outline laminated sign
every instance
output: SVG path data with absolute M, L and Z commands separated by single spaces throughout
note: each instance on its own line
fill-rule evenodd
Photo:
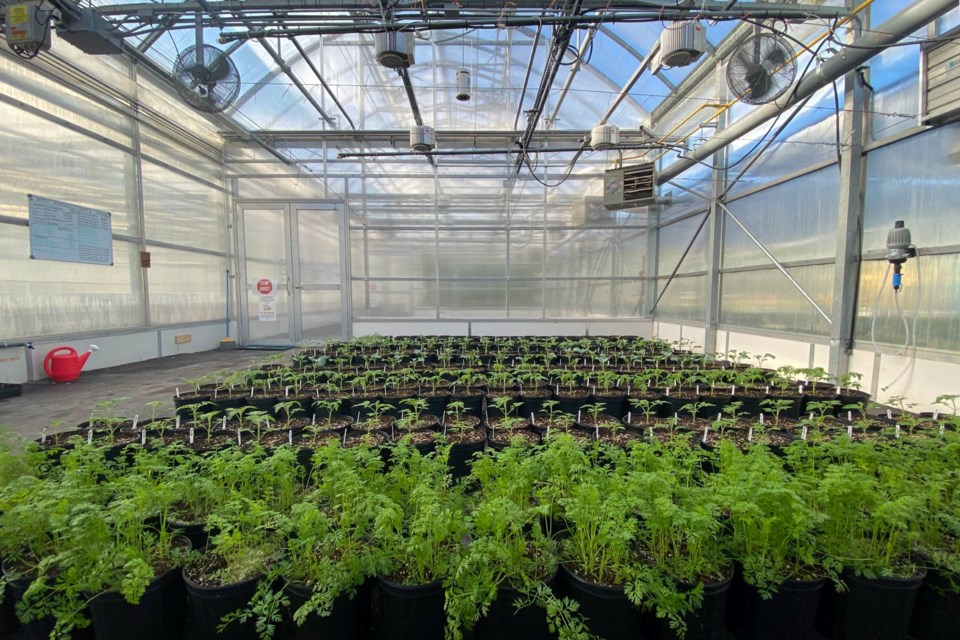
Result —
M 259 320 L 272 322 L 277 320 L 276 307 L 276 281 L 269 278 L 259 278 L 254 284 L 259 297 Z

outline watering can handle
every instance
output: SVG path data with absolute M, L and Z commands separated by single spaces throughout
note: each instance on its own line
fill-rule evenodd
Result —
M 52 362 L 55 355 L 62 352 L 75 355 L 77 354 L 76 350 L 71 347 L 60 347 L 50 351 L 45 357 L 43 363 L 44 370 L 48 376 L 52 375 Z

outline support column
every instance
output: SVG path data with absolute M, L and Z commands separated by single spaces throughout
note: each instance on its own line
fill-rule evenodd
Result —
M 727 187 L 727 167 L 729 154 L 729 147 L 724 147 L 711 157 L 714 165 L 709 216 L 707 228 L 707 291 L 704 314 L 705 330 L 703 353 L 707 355 L 717 354 L 717 331 L 719 322 L 720 306 L 721 266 L 723 242 L 724 211 L 717 202 L 723 195 Z M 726 83 L 719 66 L 717 70 L 718 102 L 726 102 Z M 717 136 L 728 124 L 729 110 L 725 110 L 717 119 Z
M 829 372 L 833 375 L 841 375 L 848 372 L 853 342 L 853 328 L 856 312 L 856 300 L 860 270 L 861 235 L 863 212 L 865 164 L 863 160 L 865 94 L 855 70 L 844 76 L 844 114 L 841 133 L 840 191 L 832 311 L 833 322 L 830 329 Z

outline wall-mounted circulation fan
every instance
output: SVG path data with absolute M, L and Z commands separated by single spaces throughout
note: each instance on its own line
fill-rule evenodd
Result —
M 176 58 L 172 73 L 177 85 L 178 94 L 193 108 L 208 113 L 217 113 L 226 109 L 239 96 L 240 78 L 237 68 L 226 53 L 211 45 L 200 44 L 184 49 Z
M 750 104 L 763 104 L 777 99 L 787 91 L 795 79 L 797 66 L 793 49 L 780 36 L 769 34 L 760 34 L 752 37 L 729 57 L 726 72 L 727 83 L 730 89 L 740 101 Z

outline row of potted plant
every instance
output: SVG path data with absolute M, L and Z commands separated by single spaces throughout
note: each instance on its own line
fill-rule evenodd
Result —
M 366 443 L 347 448 L 334 438 L 315 448 L 306 467 L 293 446 L 224 448 L 199 456 L 178 445 L 153 448 L 131 444 L 130 455 L 109 459 L 106 448 L 79 439 L 61 452 L 36 447 L 0 455 L 0 554 L 21 615 L 32 631 L 63 638 L 92 620 L 100 640 L 116 637 L 179 637 L 187 601 L 194 637 L 364 637 L 375 591 L 382 624 L 396 638 L 458 638 L 469 628 L 482 637 L 546 637 L 551 629 L 562 637 L 715 637 L 738 611 L 746 638 L 812 637 L 820 594 L 839 589 L 829 627 L 840 638 L 904 638 L 909 630 L 917 638 L 951 637 L 960 596 L 960 478 L 957 474 L 960 437 L 949 429 L 933 438 L 856 441 L 846 436 L 814 446 L 799 439 L 776 452 L 758 443 L 739 448 L 724 440 L 711 449 L 690 446 L 690 438 L 633 441 L 622 447 L 582 443 L 558 429 L 541 444 L 477 453 L 467 478 L 454 483 L 448 467 L 449 444 L 425 454 L 404 439 L 386 449 Z M 736 576 L 745 589 L 733 602 L 730 588 Z

